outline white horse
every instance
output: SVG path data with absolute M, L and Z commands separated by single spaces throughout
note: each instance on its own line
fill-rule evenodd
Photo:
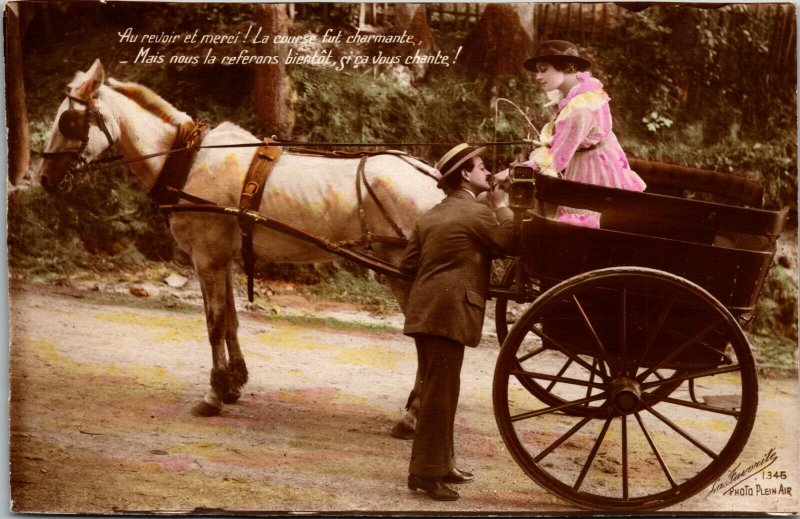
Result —
M 68 180 L 77 164 L 92 162 L 113 144 L 118 148 L 143 187 L 152 188 L 167 158 L 163 155 L 140 160 L 143 156 L 169 150 L 176 137 L 177 125 L 192 120 L 145 86 L 108 79 L 98 59 L 87 72 L 77 72 L 54 120 L 41 169 L 40 182 L 49 191 Z M 238 326 L 231 267 L 241 248 L 241 234 L 236 216 L 182 211 L 169 214 L 170 229 L 181 249 L 190 255 L 201 285 L 213 363 L 210 375 L 210 389 L 191 410 L 197 416 L 216 416 L 226 403 L 236 403 L 247 380 L 247 368 L 237 337 Z M 336 242 L 360 238 L 362 231 L 355 185 L 358 159 L 312 156 L 285 151 L 268 179 L 258 212 Z M 363 172 L 380 203 L 408 237 L 417 216 L 439 202 L 445 196 L 436 186 L 434 169 L 421 161 L 384 154 L 368 158 Z M 257 148 L 253 147 L 200 148 L 183 187 L 185 192 L 220 205 L 238 207 L 244 177 Z M 257 225 L 253 235 L 253 251 L 264 261 L 299 263 L 328 261 L 336 258 L 315 245 Z M 256 143 L 258 139 L 240 127 L 226 121 L 207 133 L 201 144 L 205 146 Z M 372 198 L 365 195 L 363 206 L 369 230 L 376 235 L 394 236 L 398 235 Z M 397 265 L 403 247 L 376 243 L 374 255 Z M 410 285 L 397 279 L 387 280 L 402 309 Z M 73 125 L 71 132 L 60 121 L 64 112 L 72 112 L 64 118 Z M 405 422 L 413 425 L 415 421 L 406 417 Z

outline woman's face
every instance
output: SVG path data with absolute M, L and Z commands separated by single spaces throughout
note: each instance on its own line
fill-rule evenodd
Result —
M 545 62 L 538 62 L 536 65 L 535 77 L 542 89 L 546 92 L 552 91 L 560 88 L 566 77 L 566 73 L 555 69 L 552 64 Z

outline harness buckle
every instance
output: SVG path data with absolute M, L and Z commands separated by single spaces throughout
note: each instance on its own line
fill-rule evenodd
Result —
M 260 187 L 258 183 L 254 181 L 249 181 L 243 188 L 240 198 L 239 206 L 240 210 L 244 211 L 250 207 L 250 203 L 253 198 L 258 192 Z

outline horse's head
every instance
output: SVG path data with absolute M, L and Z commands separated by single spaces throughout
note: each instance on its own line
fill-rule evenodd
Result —
M 48 191 L 68 189 L 75 174 L 84 170 L 88 164 L 113 145 L 114 139 L 111 135 L 119 132 L 99 94 L 105 78 L 105 74 L 101 62 L 97 59 L 87 72 L 78 72 L 67 88 L 67 93 L 59 108 L 51 128 L 51 133 L 43 155 L 44 159 L 40 167 L 40 183 Z

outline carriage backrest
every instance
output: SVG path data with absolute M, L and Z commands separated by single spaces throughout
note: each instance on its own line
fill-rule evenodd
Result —
M 740 175 L 732 173 L 724 173 L 640 159 L 630 159 L 630 168 L 638 173 L 648 185 L 646 192 L 686 198 L 688 194 L 699 195 L 700 198 L 728 205 L 757 208 L 763 207 L 763 189 L 761 185 Z

